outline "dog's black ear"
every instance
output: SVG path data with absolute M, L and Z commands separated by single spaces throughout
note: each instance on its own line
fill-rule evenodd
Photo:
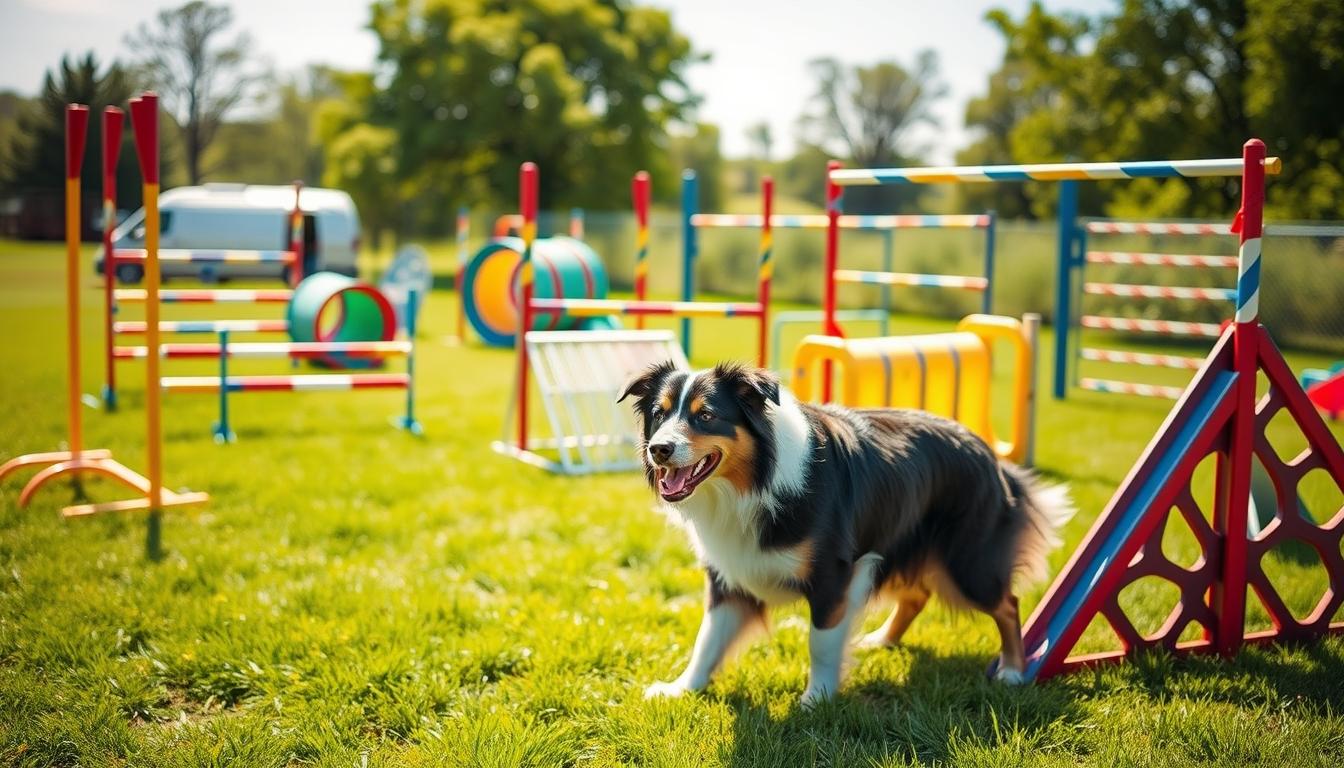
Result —
M 776 375 L 769 370 L 751 367 L 734 363 L 724 363 L 716 367 L 715 372 L 716 377 L 731 384 L 735 394 L 742 403 L 762 412 L 767 402 L 778 405 L 780 401 L 780 384 Z
M 669 360 L 648 367 L 629 381 L 620 395 L 617 399 L 617 403 L 625 401 L 629 397 L 634 396 L 637 404 L 653 392 L 658 383 L 669 374 L 677 370 L 674 361 Z

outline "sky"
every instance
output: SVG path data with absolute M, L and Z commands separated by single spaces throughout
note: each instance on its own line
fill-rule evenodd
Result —
M 698 119 L 720 125 L 722 152 L 734 158 L 751 152 L 746 129 L 765 120 L 772 127 L 776 157 L 792 153 L 796 122 L 815 87 L 807 72 L 807 61 L 827 55 L 853 65 L 891 60 L 910 66 L 919 50 L 936 50 L 948 94 L 935 108 L 940 125 L 914 137 L 930 148 L 929 162 L 951 162 L 953 153 L 970 140 L 962 121 L 967 100 L 983 92 L 989 74 L 997 68 L 1005 47 L 1000 35 L 982 20 L 988 9 L 1001 6 L 1020 18 L 1030 0 L 705 0 L 647 0 L 671 12 L 674 25 L 711 59 L 689 70 L 690 86 L 704 97 Z M 46 70 L 58 64 L 61 54 L 95 51 L 101 61 L 131 57 L 124 36 L 161 9 L 179 4 L 174 0 L 0 0 L 0 88 L 34 96 Z M 377 52 L 376 39 L 367 29 L 369 0 L 231 0 L 237 28 L 251 34 L 256 52 L 278 72 L 296 72 L 308 63 L 323 63 L 347 69 L 369 69 Z M 1046 8 L 1095 14 L 1113 8 L 1119 0 L 1045 0 Z

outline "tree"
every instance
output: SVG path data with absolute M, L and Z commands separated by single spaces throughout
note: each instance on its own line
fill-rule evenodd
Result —
M 395 151 L 399 138 L 394 130 L 361 122 L 341 132 L 328 148 L 325 171 L 322 179 L 323 185 L 345 190 L 351 195 L 361 216 L 363 226 L 370 236 L 370 245 L 374 251 L 380 250 L 382 233 L 395 224 L 400 198 L 396 174 Z
M 298 179 L 314 184 L 319 183 L 323 175 L 324 149 L 319 141 L 316 123 L 319 111 L 329 101 L 343 98 L 343 93 L 336 80 L 337 73 L 323 66 L 312 66 L 302 75 L 289 76 L 279 83 L 263 114 L 253 120 L 228 122 L 223 125 L 203 159 L 203 166 L 208 167 L 212 178 L 250 183 L 283 184 Z
M 226 6 L 193 0 L 178 8 L 159 11 L 156 27 L 144 24 L 126 38 L 126 44 L 143 56 L 141 67 L 161 98 L 164 108 L 173 116 L 180 128 L 188 178 L 191 184 L 199 184 L 203 177 L 202 158 L 232 109 L 242 102 L 254 85 L 266 79 L 264 72 L 250 68 L 251 42 L 247 33 L 241 33 L 229 42 L 218 42 L 220 37 L 233 23 L 232 11 Z
M 501 207 L 516 199 L 518 164 L 533 159 L 542 168 L 540 198 L 542 206 L 625 207 L 628 203 L 628 187 L 613 180 L 628 179 L 637 170 L 666 171 L 667 124 L 685 117 L 695 101 L 684 78 L 685 68 L 695 60 L 689 41 L 672 27 L 668 12 L 619 0 L 521 0 L 509 4 L 482 0 L 379 0 L 373 4 L 371 27 L 379 39 L 378 78 L 387 88 L 370 102 L 369 122 L 395 130 L 400 138 L 395 150 L 399 175 L 434 207 L 460 196 L 475 175 L 485 179 L 484 192 Z
M 65 140 L 64 115 L 67 104 L 78 103 L 88 105 L 91 114 L 81 177 L 85 203 L 81 221 L 94 222 L 102 187 L 101 170 L 101 114 L 106 106 L 124 106 L 133 93 L 126 72 L 114 62 L 101 72 L 96 57 L 91 52 L 75 60 L 63 57 L 59 69 L 45 73 L 41 94 L 18 111 L 6 151 L 0 153 L 5 162 L 0 167 L 0 183 L 12 193 L 24 198 L 35 208 L 47 207 L 58 211 L 63 210 L 63 182 L 65 171 Z M 140 202 L 139 178 L 130 131 L 125 131 L 117 171 L 118 201 L 119 207 L 137 207 Z
M 947 88 L 939 79 L 937 57 L 932 50 L 918 53 L 913 69 L 908 69 L 895 62 L 883 62 L 870 66 L 847 66 L 832 58 L 816 59 L 809 64 L 819 84 L 811 102 L 811 109 L 799 120 L 805 141 L 832 152 L 859 167 L 880 167 L 906 164 L 922 155 L 926 148 L 912 145 L 911 130 L 921 125 L 937 126 L 931 107 L 946 94 Z M 850 191 L 846 196 L 846 209 L 855 212 L 887 209 L 914 199 L 915 193 L 909 190 L 876 188 Z
M 675 180 L 677 187 L 661 184 L 655 179 L 655 195 L 662 189 L 669 189 L 668 194 L 661 196 L 665 202 L 675 205 L 680 204 L 680 175 L 683 170 L 695 171 L 698 182 L 699 209 L 703 211 L 718 211 L 724 208 L 724 163 L 719 144 L 720 132 L 716 125 L 705 123 L 695 125 L 695 132 L 688 135 L 674 135 L 669 143 L 670 173 L 664 175 Z

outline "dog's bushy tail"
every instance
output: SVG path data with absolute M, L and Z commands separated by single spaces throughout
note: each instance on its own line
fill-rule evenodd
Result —
M 1019 537 L 1015 561 L 1016 571 L 1035 582 L 1048 577 L 1048 554 L 1062 543 L 1058 532 L 1076 513 L 1067 485 L 1045 483 L 1031 471 L 1014 466 L 1005 465 L 1006 473 L 1026 521 Z

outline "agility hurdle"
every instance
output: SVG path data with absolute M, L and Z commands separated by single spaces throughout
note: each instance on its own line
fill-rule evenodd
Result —
M 157 302 L 180 304 L 286 304 L 293 298 L 293 290 L 304 277 L 304 223 L 301 205 L 302 183 L 296 180 L 294 204 L 288 217 L 290 248 L 284 251 L 162 249 L 158 256 L 160 262 L 225 264 L 230 263 L 274 263 L 288 266 L 291 289 L 164 289 L 159 291 Z M 116 409 L 115 367 L 117 361 L 136 357 L 117 345 L 116 336 L 145 334 L 146 321 L 114 321 L 123 304 L 146 304 L 149 300 L 146 289 L 114 288 L 115 266 L 129 263 L 144 264 L 147 250 L 113 249 L 109 224 L 114 222 L 116 157 L 119 145 L 107 146 L 109 136 L 119 137 L 120 122 L 110 106 L 104 115 L 104 198 L 105 216 L 104 237 L 104 288 L 106 381 L 103 390 L 103 400 L 109 412 Z M 161 321 L 158 329 L 161 333 L 180 334 L 233 332 L 284 333 L 291 329 L 288 320 L 217 320 L 213 321 Z
M 1265 328 L 1258 322 L 1265 175 L 1279 173 L 1280 159 L 1266 156 L 1264 143 L 1254 138 L 1245 144 L 1241 159 L 875 170 L 832 172 L 831 180 L 840 184 L 982 182 L 1033 179 L 1061 181 L 1060 251 L 1070 258 L 1077 242 L 1072 225 L 1076 212 L 1076 180 L 1099 178 L 1226 176 L 1242 179 L 1242 202 L 1233 227 L 1240 236 L 1234 318 L 1102 514 L 1028 620 L 1023 633 L 1028 663 L 1025 678 L 1038 680 L 1081 667 L 1124 659 L 1139 649 L 1163 648 L 1178 654 L 1215 652 L 1230 658 L 1243 644 L 1311 638 L 1344 631 L 1344 623 L 1331 620 L 1344 602 L 1344 559 L 1339 548 L 1344 530 L 1344 507 L 1321 521 L 1306 519 L 1295 505 L 1297 485 L 1308 472 L 1322 468 L 1340 488 L 1344 488 L 1344 454 L 1292 374 Z M 1266 575 L 1262 560 L 1271 549 L 1291 539 L 1310 545 L 1324 563 L 1330 586 L 1306 619 L 1295 618 Z M 1165 579 L 1179 586 L 1182 598 L 1159 630 L 1146 636 L 1139 632 L 1116 600 L 1122 588 L 1148 575 Z M 1278 494 L 1273 520 L 1259 534 L 1249 535 L 1247 519 L 1254 458 L 1263 464 Z M 1190 570 L 1171 562 L 1162 552 L 1163 533 L 1173 515 L 1192 529 L 1204 555 Z M 1305 437 L 1309 448 L 1286 463 L 1264 437 L 1267 425 L 1281 410 L 1289 413 Z M 1119 641 L 1119 651 L 1070 656 L 1085 629 L 1100 615 Z M 1211 454 L 1217 463 L 1212 499 L 1196 501 L 1191 484 L 1196 467 Z M 1247 633 L 1244 613 L 1248 585 L 1271 618 L 1273 629 Z M 1068 317 L 1067 275 L 1060 275 L 1061 318 Z M 1201 639 L 1182 643 L 1179 637 L 1193 623 L 1201 630 Z M 1257 374 L 1267 377 L 1270 391 L 1257 400 Z
M 66 111 L 66 297 L 67 306 L 69 450 L 16 457 L 0 467 L 0 479 L 23 467 L 43 467 L 22 489 L 19 502 L 24 507 L 41 486 L 61 476 L 94 473 L 120 482 L 140 494 L 130 499 L 92 504 L 78 504 L 62 508 L 63 517 L 78 517 L 113 511 L 148 510 L 147 553 L 153 559 L 161 556 L 161 510 L 167 507 L 201 503 L 208 499 L 207 494 L 196 492 L 172 492 L 162 486 L 162 437 L 157 356 L 152 356 L 147 367 L 146 405 L 148 472 L 143 476 L 113 459 L 107 450 L 84 450 L 80 412 L 79 297 L 78 265 L 80 193 L 80 173 L 89 113 L 84 105 L 69 105 Z M 145 282 L 150 312 L 147 347 L 158 349 L 157 298 L 160 280 L 157 254 L 159 218 L 157 202 L 159 177 L 157 96 L 148 91 L 129 103 L 143 185 L 146 216 Z
M 652 301 L 645 298 L 647 288 L 637 285 L 636 300 L 535 298 L 533 251 L 536 238 L 538 167 L 529 162 L 520 168 L 520 210 L 524 220 L 522 230 L 524 250 L 518 273 L 519 305 L 522 310 L 521 328 L 531 328 L 534 315 L 566 313 L 578 317 L 619 315 L 681 317 L 739 317 L 757 320 L 757 358 L 763 366 L 766 353 L 770 283 L 772 275 L 772 236 L 770 224 L 773 202 L 773 180 L 768 177 L 762 180 L 763 214 L 758 264 L 757 302 Z M 533 342 L 551 350 L 560 344 L 576 344 L 574 337 L 551 337 L 545 332 L 528 332 L 516 335 L 517 364 L 515 388 L 510 400 L 514 404 L 505 421 L 505 439 L 492 444 L 496 451 L 549 470 L 576 474 L 632 468 L 629 454 L 622 461 L 582 457 L 578 463 L 565 458 L 556 463 L 530 450 L 528 401 L 530 369 L 558 363 L 554 357 L 546 358 L 529 348 Z M 619 335 L 591 338 L 621 347 L 623 363 L 616 365 L 609 359 L 596 365 L 612 365 L 624 375 L 669 358 L 685 363 L 685 354 L 668 356 L 666 336 L 647 336 L 648 332 L 634 331 L 632 337 Z M 647 175 L 636 176 L 632 189 L 637 220 L 646 222 L 649 199 Z M 565 431 L 580 425 L 582 420 L 574 420 L 569 426 L 552 417 L 552 426 L 560 443 L 549 443 L 549 447 L 568 443 L 590 445 L 596 442 Z M 565 391 L 568 386 L 550 372 L 539 382 L 543 399 Z M 638 438 L 631 423 L 599 441 L 610 442 L 613 434 L 625 435 L 618 442 L 629 444 Z M 622 380 L 614 384 L 609 379 L 602 385 L 604 396 L 616 400 Z M 610 371 L 580 369 L 579 376 L 599 377 Z M 517 430 L 509 442 L 510 419 L 515 419 Z

